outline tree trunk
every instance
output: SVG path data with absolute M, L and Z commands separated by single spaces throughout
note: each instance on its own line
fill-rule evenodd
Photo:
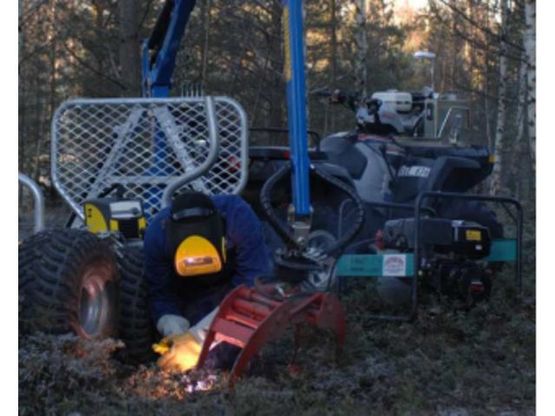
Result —
M 491 124 L 490 117 L 490 107 L 489 103 L 490 101 L 489 97 L 490 93 L 490 72 L 488 63 L 490 58 L 490 44 L 489 37 L 485 36 L 485 47 L 486 45 L 483 61 L 483 65 L 485 68 L 484 91 L 485 89 L 484 100 L 485 123 L 487 143 L 489 149 L 493 151 L 494 145 L 492 134 Z M 490 17 L 489 12 L 486 12 L 486 24 L 489 28 L 490 22 Z
M 138 3 L 134 0 L 119 0 L 119 7 L 120 29 L 120 62 L 122 82 L 126 87 L 122 94 L 128 96 L 136 96 L 140 94 L 141 86 L 140 63 L 140 47 L 138 27 Z
M 208 56 L 209 37 L 210 19 L 210 0 L 202 0 L 201 5 L 202 24 L 204 33 L 204 37 L 202 45 L 201 54 L 201 73 L 200 80 L 202 91 L 206 91 L 207 78 Z
M 355 18 L 356 26 L 355 43 L 357 49 L 355 59 L 355 73 L 357 90 L 361 93 L 364 98 L 367 94 L 367 60 L 368 42 L 366 28 L 366 10 L 367 12 L 366 4 L 366 0 L 356 0 L 355 5 Z
M 535 5 L 535 0 L 528 0 L 525 5 L 525 22 L 526 26 L 523 40 L 525 49 L 527 65 L 526 81 L 527 83 L 527 113 L 528 135 L 533 176 L 535 177 L 536 168 L 535 164 L 536 158 L 536 91 L 535 36 L 535 20 L 536 16 Z M 535 185 L 535 178 L 531 183 Z
M 18 72 L 18 81 L 19 89 L 18 93 L 19 109 L 18 120 L 19 118 L 18 129 L 19 135 L 18 144 L 19 148 L 18 153 L 18 164 L 19 170 L 22 170 L 25 159 L 25 141 L 26 133 L 25 129 L 26 125 L 26 88 L 27 81 L 24 76 L 23 78 L 20 69 Z M 22 25 L 23 7 L 24 7 L 23 0 L 18 0 L 18 54 L 20 58 L 24 49 L 24 34 Z
M 521 162 L 523 159 L 525 153 L 522 146 L 525 132 L 527 95 L 526 86 L 526 78 L 527 64 L 525 59 L 523 59 L 519 68 L 518 79 L 518 88 L 517 92 L 518 100 L 515 120 L 517 132 L 513 147 L 511 169 L 511 173 L 512 181 L 515 185 L 515 195 L 517 199 L 522 199 L 522 178 L 528 175 L 523 175 L 523 171 L 526 167 Z
M 273 0 L 271 8 L 271 17 L 269 30 L 270 34 L 269 39 L 275 39 L 280 41 L 272 41 L 268 48 L 269 58 L 269 70 L 272 75 L 270 78 L 270 101 L 268 121 L 266 125 L 273 127 L 280 127 L 284 125 L 286 120 L 283 102 L 284 80 L 282 74 L 283 65 L 282 48 L 284 42 L 282 28 L 282 7 L 280 2 Z M 279 144 L 283 144 L 279 135 L 275 135 L 277 142 L 272 143 L 272 145 Z
M 331 41 L 330 60 L 331 64 L 330 85 L 332 89 L 337 88 L 337 62 L 338 58 L 337 53 L 338 48 L 337 45 L 337 0 L 330 0 L 330 9 L 331 13 L 330 20 L 330 29 Z M 332 132 L 335 131 L 335 114 L 332 110 L 331 114 L 330 127 Z M 326 107 L 326 116 L 325 135 L 327 132 L 327 120 L 328 110 L 329 104 Z
M 502 188 L 502 178 L 504 171 L 504 161 L 503 157 L 506 114 L 507 75 L 507 46 L 505 38 L 506 33 L 508 9 L 508 0 L 501 0 L 502 18 L 500 32 L 500 45 L 499 68 L 498 100 L 497 111 L 497 119 L 494 148 L 495 163 L 491 177 L 490 188 L 490 194 L 495 195 L 499 194 Z

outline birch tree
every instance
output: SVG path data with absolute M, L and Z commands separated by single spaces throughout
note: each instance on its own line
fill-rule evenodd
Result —
M 506 42 L 508 13 L 508 0 L 501 0 L 501 11 L 500 42 L 499 65 L 499 82 L 498 93 L 497 116 L 497 121 L 494 145 L 493 153 L 495 158 L 495 162 L 490 183 L 490 194 L 495 195 L 500 193 L 502 185 L 502 177 L 504 169 L 504 160 L 503 156 L 506 115 L 507 76 L 507 46 Z
M 515 119 L 517 128 L 516 136 L 513 145 L 513 154 L 511 166 L 512 177 L 515 183 L 515 188 L 516 196 L 519 200 L 522 196 L 522 175 L 520 174 L 522 170 L 522 158 L 524 154 L 523 147 L 524 137 L 526 133 L 525 129 L 527 105 L 527 86 L 526 84 L 527 62 L 524 56 L 519 67 L 518 78 L 518 86 L 517 95 L 518 99 Z
M 366 13 L 367 9 L 366 4 L 366 0 L 355 0 L 355 17 L 356 27 L 355 42 L 356 46 L 355 67 L 356 84 L 357 88 L 361 93 L 363 97 L 367 95 L 367 62 L 368 44 L 366 24 L 367 18 Z
M 536 35 L 535 24 L 536 13 L 535 6 L 535 0 L 527 0 L 525 4 L 525 17 L 524 44 L 527 66 L 526 77 L 527 113 L 528 135 L 532 165 L 532 171 L 535 175 L 536 136 L 536 82 L 535 49 L 535 33 Z
M 338 57 L 338 49 L 337 34 L 338 30 L 337 13 L 337 0 L 330 0 L 330 32 L 331 42 L 330 59 L 331 63 L 330 80 L 330 85 L 334 88 L 336 88 L 337 81 Z M 331 124 L 330 122 L 331 131 L 335 131 L 336 125 L 335 120 L 336 118 L 334 112 L 331 115 Z M 325 132 L 327 132 L 327 123 L 325 123 Z M 326 108 L 326 116 L 327 114 L 328 108 Z

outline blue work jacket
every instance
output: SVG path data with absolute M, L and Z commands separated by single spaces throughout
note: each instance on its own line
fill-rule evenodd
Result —
M 219 288 L 206 288 L 202 290 L 190 290 L 187 279 L 198 279 L 203 277 L 180 277 L 174 270 L 174 254 L 166 238 L 165 223 L 170 219 L 170 208 L 165 208 L 154 217 L 146 230 L 144 242 L 145 264 L 145 276 L 148 286 L 151 313 L 155 324 L 161 316 L 167 314 L 184 315 L 183 311 L 186 303 L 197 302 L 199 297 L 208 296 Z M 243 284 L 252 286 L 256 277 L 267 275 L 270 271 L 270 255 L 264 240 L 262 225 L 250 206 L 240 197 L 233 195 L 218 195 L 211 197 L 215 207 L 224 218 L 226 225 L 226 239 L 228 263 L 231 262 L 231 279 L 225 283 L 231 288 Z M 201 311 L 196 310 L 201 315 L 212 310 Z M 209 305 L 209 309 L 216 305 Z

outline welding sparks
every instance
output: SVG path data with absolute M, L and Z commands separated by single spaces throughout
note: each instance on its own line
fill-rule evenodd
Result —
M 185 389 L 187 393 L 193 393 L 198 392 L 209 391 L 213 389 L 216 385 L 218 380 L 217 376 L 213 374 L 211 374 L 199 379 L 190 379 L 192 378 L 185 374 L 184 379 Z

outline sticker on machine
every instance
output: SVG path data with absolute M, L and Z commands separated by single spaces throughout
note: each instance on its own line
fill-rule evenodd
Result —
M 406 255 L 392 254 L 383 255 L 383 276 L 406 276 Z

